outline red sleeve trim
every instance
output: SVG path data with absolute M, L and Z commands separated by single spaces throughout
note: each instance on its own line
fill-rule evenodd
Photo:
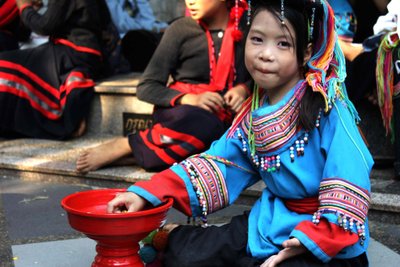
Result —
M 185 93 L 181 93 L 179 94 L 173 98 L 171 99 L 170 104 L 173 108 L 175 106 L 178 104 L 176 103 L 178 99 L 184 95 L 185 95 Z
M 174 202 L 173 207 L 182 212 L 188 216 L 191 216 L 192 213 L 190 205 L 190 201 L 189 197 L 184 181 L 175 173 L 172 170 L 168 169 L 153 176 L 150 181 L 142 181 L 135 183 L 135 186 L 138 186 L 144 189 L 156 197 L 162 202 L 166 202 L 168 198 L 173 198 Z
M 317 225 L 309 221 L 304 221 L 299 224 L 295 229 L 301 231 L 306 235 L 325 252 L 328 256 L 333 257 L 339 253 L 343 248 L 350 246 L 354 244 L 359 240 L 359 236 L 357 234 L 350 231 L 346 231 L 341 227 L 333 223 L 329 223 L 326 219 L 322 219 Z

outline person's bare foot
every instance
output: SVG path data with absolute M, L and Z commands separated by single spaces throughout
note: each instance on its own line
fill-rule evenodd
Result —
M 81 173 L 85 173 L 96 170 L 102 167 L 110 164 L 127 156 L 133 153 L 129 144 L 128 138 L 124 137 L 120 137 L 110 142 L 105 143 L 93 148 L 87 149 L 81 152 L 77 160 L 76 165 L 76 170 Z

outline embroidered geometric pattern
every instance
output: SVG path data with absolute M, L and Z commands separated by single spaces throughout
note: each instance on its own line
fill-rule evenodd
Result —
M 252 119 L 252 125 L 250 125 L 250 117 L 251 113 L 248 113 L 242 121 L 241 126 L 242 130 L 247 137 L 249 133 L 249 127 L 252 127 L 254 134 L 254 139 L 256 151 L 262 154 L 267 152 L 271 152 L 280 148 L 297 133 L 299 129 L 298 126 L 297 121 L 299 114 L 299 106 L 301 97 L 304 95 L 305 87 L 301 86 L 286 104 L 276 111 L 268 115 Z
M 338 224 L 346 230 L 352 230 L 354 226 L 356 227 L 362 243 L 365 238 L 365 229 L 364 225 L 367 215 L 370 203 L 370 196 L 369 192 L 345 180 L 338 178 L 324 178 L 320 184 L 320 189 L 319 200 L 320 204 L 318 210 L 314 215 L 313 220 L 315 224 L 319 223 L 321 215 L 328 213 L 333 213 L 337 215 L 338 219 Z
M 212 159 L 192 157 L 187 159 L 181 163 L 189 176 L 199 201 L 202 212 L 201 218 L 206 225 L 207 222 L 207 214 L 214 212 L 229 205 L 229 199 L 225 181 L 222 173 L 217 164 Z

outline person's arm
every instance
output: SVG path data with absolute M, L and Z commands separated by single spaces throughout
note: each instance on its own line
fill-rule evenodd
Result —
M 367 215 L 370 202 L 370 187 L 369 176 L 373 163 L 373 159 L 364 142 L 350 113 L 342 102 L 338 100 L 328 115 L 321 117 L 320 133 L 321 137 L 321 148 L 326 156 L 322 179 L 320 183 L 319 196 L 319 207 L 313 218 L 313 221 L 303 221 L 292 231 L 291 236 L 298 239 L 307 249 L 323 262 L 329 261 L 345 248 L 352 246 L 351 250 L 363 253 L 368 245 L 364 240 L 368 235 Z
M 29 0 L 16 0 L 21 14 L 21 19 L 25 25 L 26 25 L 34 32 L 40 35 L 52 35 L 59 27 L 65 23 L 69 8 L 70 2 L 69 0 L 49 0 L 47 11 L 41 16 L 30 3 L 33 1 Z
M 203 216 L 214 212 L 228 206 L 233 203 L 244 189 L 258 181 L 260 178 L 257 172 L 255 173 L 249 161 L 243 154 L 241 141 L 236 137 L 228 138 L 225 134 L 217 141 L 213 143 L 209 150 L 204 153 L 191 157 L 173 166 L 169 169 L 153 176 L 150 181 L 137 182 L 127 190 L 136 194 L 154 205 L 158 205 L 166 201 L 170 197 L 174 199 L 174 207 L 189 216 Z M 220 201 L 212 201 L 217 198 Z
M 182 36 L 185 35 L 185 27 L 181 27 L 182 23 L 180 21 L 176 21 L 167 29 L 162 38 L 148 65 L 147 66 L 138 85 L 137 91 L 137 95 L 140 100 L 159 106 L 168 107 L 173 105 L 172 101 L 183 94 L 179 91 L 168 87 L 167 84 L 171 74 L 175 72 L 179 65 L 180 56 L 183 40 Z
M 352 61 L 359 55 L 364 52 L 364 48 L 362 44 L 360 43 L 356 43 L 348 42 L 339 38 L 338 40 L 340 47 L 342 50 L 344 55 L 347 60 Z

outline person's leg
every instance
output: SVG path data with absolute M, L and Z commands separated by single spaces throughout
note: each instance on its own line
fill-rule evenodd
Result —
M 232 217 L 231 222 L 220 227 L 214 226 L 204 228 L 200 226 L 192 226 L 188 225 L 176 227 L 169 235 L 167 248 L 164 255 L 164 266 L 169 267 L 197 267 L 208 267 L 239 266 L 244 267 L 259 266 L 260 262 L 253 258 L 247 256 L 247 242 L 248 214 Z
M 203 109 L 194 106 L 184 105 L 180 105 L 172 108 L 160 108 L 156 110 L 153 115 L 153 126 L 146 130 L 128 136 L 129 141 L 137 164 L 148 171 L 159 171 L 167 168 L 176 162 L 179 162 L 194 154 L 200 153 L 207 149 L 213 141 L 218 139 L 225 132 L 226 128 L 225 124 L 215 115 Z
M 132 154 L 132 151 L 127 138 L 125 137 L 121 137 L 109 142 L 100 145 L 93 148 L 88 149 L 81 152 L 76 163 L 76 169 L 78 172 L 85 173 L 96 170 L 104 166 L 108 165 L 117 161 L 123 158 Z

